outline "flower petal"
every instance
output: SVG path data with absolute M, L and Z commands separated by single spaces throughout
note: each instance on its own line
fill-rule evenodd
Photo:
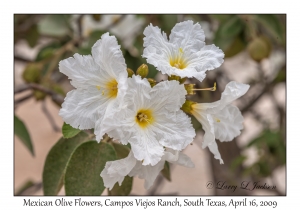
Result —
M 169 43 L 166 34 L 163 32 L 156 26 L 155 27 L 151 24 L 145 28 L 144 33 L 145 37 L 144 38 L 144 42 L 143 46 L 145 47 L 143 53 L 142 57 L 146 58 L 147 62 L 153 65 L 164 74 L 169 74 L 170 68 L 170 63 L 169 61 L 173 54 L 175 49 L 175 47 L 173 44 Z
M 208 146 L 208 147 L 211 152 L 212 153 L 214 154 L 214 158 L 219 160 L 220 162 L 220 164 L 224 164 L 224 163 L 221 157 L 220 153 L 218 149 L 217 143 L 215 141 L 211 142 Z
M 172 80 L 174 81 L 164 81 L 159 83 L 153 87 L 151 91 L 152 105 L 151 107 L 156 109 L 160 109 L 163 107 L 169 110 L 170 111 L 178 111 L 181 107 L 182 105 L 185 101 L 185 96 L 187 93 L 184 87 L 184 85 L 179 85 L 179 83 L 180 82 Z
M 78 89 L 68 92 L 64 102 L 61 109 L 60 108 L 59 114 L 68 125 L 69 123 L 72 127 L 82 129 L 89 129 L 94 128 L 96 120 L 99 118 L 98 113 L 98 109 L 106 109 L 109 99 L 105 97 L 98 91 L 96 87 L 94 88 L 90 87 L 89 89 Z
M 233 140 L 236 136 L 240 135 L 241 131 L 243 128 L 243 116 L 242 116 L 240 111 L 237 107 L 232 105 L 228 105 L 218 113 L 216 115 L 218 119 L 218 121 L 214 123 L 214 130 L 216 138 L 220 140 L 221 141 L 229 141 Z
M 191 119 L 182 111 L 180 110 L 176 112 L 172 113 L 165 113 L 163 111 L 159 111 L 155 117 L 155 121 L 151 129 L 156 135 L 156 139 L 158 139 L 159 143 L 164 146 L 176 150 L 181 150 L 185 148 L 189 144 L 192 142 L 196 134 L 194 129 L 191 123 Z
M 204 32 L 200 25 L 201 24 L 195 23 L 197 24 L 193 24 L 193 21 L 189 20 L 187 21 L 182 22 L 176 24 L 171 31 L 170 38 L 170 43 L 172 43 L 178 47 L 183 49 L 183 51 L 189 51 L 194 53 L 200 50 L 205 44 L 205 37 Z
M 130 152 L 128 156 L 126 158 L 114 161 L 110 161 L 106 162 L 105 168 L 103 170 L 100 175 L 103 178 L 104 186 L 110 189 L 111 190 L 116 182 L 118 182 L 120 186 L 121 185 L 123 181 L 125 176 L 129 174 L 130 172 L 135 166 L 137 162 L 135 158 L 134 157 L 132 152 Z
M 101 84 L 105 82 L 100 76 L 99 66 L 95 63 L 93 58 L 89 55 L 85 56 L 82 56 L 76 53 L 74 56 L 63 60 L 59 62 L 59 70 L 66 75 L 72 80 L 71 83 L 75 88 L 86 88 L 92 85 L 96 86 Z
M 220 66 L 224 61 L 223 58 L 224 58 L 224 54 L 223 51 L 214 45 L 205 45 L 198 53 L 197 51 L 197 56 L 193 56 L 188 62 L 188 66 L 193 66 L 197 71 L 198 72 L 206 72 L 207 70 L 211 70 L 216 68 Z
M 100 67 L 101 71 L 106 72 L 110 77 L 115 78 L 119 83 L 121 79 L 123 83 L 126 79 L 128 75 L 128 73 L 127 75 L 125 60 L 115 37 L 116 36 L 109 36 L 109 33 L 106 33 L 101 36 L 101 39 L 96 42 L 92 48 L 92 54 L 95 61 Z
M 131 145 L 131 148 L 133 152 L 136 159 L 142 161 L 143 161 L 143 165 L 147 165 L 151 164 L 153 166 L 157 164 L 161 159 L 162 155 L 163 157 L 164 151 L 163 146 L 159 144 L 159 143 L 155 137 L 155 135 L 150 129 L 146 129 L 142 131 L 137 129 L 137 133 L 131 137 L 128 141 Z

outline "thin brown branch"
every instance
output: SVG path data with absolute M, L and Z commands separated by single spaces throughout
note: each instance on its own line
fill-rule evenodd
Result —
M 58 104 L 62 104 L 64 102 L 64 98 L 60 95 L 51 90 L 44 87 L 38 84 L 33 83 L 29 83 L 31 84 L 22 85 L 16 88 L 14 92 L 15 94 L 18 93 L 23 92 L 23 91 L 31 89 L 32 90 L 38 90 L 42 92 L 47 94 L 47 95 L 51 96 L 52 100 Z
M 17 61 L 25 62 L 28 63 L 33 61 L 26 58 L 16 55 L 14 55 L 14 60 Z
M 18 104 L 23 102 L 27 100 L 28 99 L 30 99 L 33 95 L 33 93 L 29 93 L 31 94 L 28 94 L 25 96 L 21 98 L 17 99 L 14 101 L 15 105 L 19 105 Z
M 53 118 L 48 110 L 46 106 L 46 102 L 45 99 L 42 103 L 42 110 L 43 112 L 46 116 L 50 123 L 52 127 L 55 132 L 59 132 L 60 130 L 60 129 L 56 124 Z
M 27 84 L 23 84 L 15 88 L 14 94 L 21 93 L 22 92 L 30 89 L 30 85 L 29 87 Z

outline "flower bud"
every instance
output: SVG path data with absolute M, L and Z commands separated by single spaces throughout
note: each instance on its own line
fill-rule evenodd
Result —
M 132 69 L 128 68 L 127 67 L 128 77 L 132 77 L 133 74 L 134 76 L 134 71 Z
M 148 78 L 148 82 L 149 82 L 151 87 L 155 86 L 156 85 L 156 81 L 154 79 L 150 78 Z
M 195 95 L 195 93 L 194 88 L 195 84 L 184 84 L 184 86 L 186 90 L 188 95 Z
M 192 105 L 197 103 L 189 100 L 186 100 L 184 104 L 182 105 L 181 109 L 185 112 L 189 114 L 191 114 L 192 109 Z
M 169 81 L 174 80 L 179 81 L 180 84 L 182 84 L 186 81 L 186 77 L 182 78 L 180 76 L 172 75 L 168 77 L 168 80 L 171 80 Z
M 147 77 L 149 70 L 148 71 L 148 66 L 146 64 L 142 64 L 137 70 L 136 73 L 142 77 L 143 78 Z
M 25 82 L 30 83 L 38 83 L 40 79 L 41 65 L 40 65 L 36 63 L 29 63 L 26 67 L 22 75 L 22 76 L 25 81 Z

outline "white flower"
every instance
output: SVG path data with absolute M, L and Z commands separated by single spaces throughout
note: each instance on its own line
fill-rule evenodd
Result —
M 119 46 L 115 37 L 107 33 L 102 35 L 101 39 L 96 42 L 92 48 L 92 56 L 82 56 L 77 54 L 60 62 L 59 67 L 60 71 L 66 75 L 71 79 L 71 84 L 77 89 L 68 92 L 59 114 L 65 122 L 75 128 L 84 129 L 94 128 L 96 120 L 102 122 L 107 109 L 117 100 L 122 99 L 127 89 L 127 73 L 125 61 Z
M 147 62 L 153 65 L 164 74 L 175 75 L 182 77 L 194 77 L 201 81 L 205 78 L 207 70 L 211 70 L 220 66 L 223 62 L 224 52 L 214 45 L 205 45 L 205 38 L 204 33 L 199 23 L 193 24 L 193 21 L 185 21 L 175 25 L 171 32 L 169 42 L 165 33 L 161 33 L 161 31 L 157 26 L 155 27 L 150 24 L 144 31 L 144 48 L 143 57 L 147 58 Z
M 179 85 L 179 81 L 167 81 L 161 82 L 152 88 L 146 78 L 142 80 L 140 76 L 134 76 L 128 79 L 128 88 L 123 102 L 127 106 L 120 110 L 112 108 L 109 115 L 101 126 L 98 120 L 95 129 L 96 139 L 99 140 L 99 128 L 113 138 L 121 141 L 122 145 L 130 143 L 134 155 L 137 160 L 143 161 L 143 165 L 154 165 L 159 162 L 164 153 L 163 146 L 177 150 L 181 150 L 194 140 L 195 132 L 191 124 L 191 120 L 180 108 L 185 100 L 186 91 L 183 85 Z
M 212 103 L 203 103 L 193 104 L 191 112 L 197 119 L 201 123 L 205 133 L 202 145 L 202 149 L 208 146 L 210 150 L 214 155 L 215 158 L 220 160 L 220 163 L 223 164 L 223 161 L 219 152 L 215 139 L 219 139 L 221 142 L 226 141 L 231 141 L 242 132 L 239 131 L 243 129 L 243 117 L 239 109 L 236 106 L 229 104 L 233 101 L 245 94 L 248 90 L 250 86 L 248 85 L 235 82 L 229 82 L 226 86 L 220 100 Z
M 148 166 L 143 165 L 141 161 L 136 160 L 134 156 L 132 150 L 126 158 L 115 161 L 110 161 L 106 162 L 105 168 L 103 170 L 100 175 L 103 178 L 104 186 L 111 190 L 116 182 L 117 182 L 121 185 L 126 175 L 129 175 L 130 177 L 138 175 L 140 179 L 145 179 L 144 188 L 148 189 L 152 186 L 156 178 L 159 173 L 164 167 L 165 161 L 192 168 L 194 165 L 190 158 L 184 154 L 178 151 L 175 151 L 171 149 L 167 149 L 159 162 L 155 166 L 147 165 Z

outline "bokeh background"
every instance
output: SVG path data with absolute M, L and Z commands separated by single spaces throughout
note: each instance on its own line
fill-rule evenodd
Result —
M 221 166 L 209 151 L 201 148 L 203 132 L 199 123 L 192 116 L 192 121 L 197 133 L 196 140 L 183 151 L 196 163 L 194 169 L 171 165 L 171 182 L 159 175 L 153 187 L 147 191 L 143 187 L 143 181 L 136 177 L 134 180 L 131 195 L 286 195 L 286 14 L 228 14 L 208 15 L 198 14 L 132 15 L 83 14 L 71 15 L 41 15 L 15 14 L 14 19 L 14 93 L 15 127 L 14 150 L 14 189 L 15 195 L 43 195 L 42 184 L 42 173 L 45 160 L 50 148 L 60 139 L 63 120 L 57 114 L 67 92 L 73 89 L 67 77 L 58 71 L 58 62 L 77 53 L 82 54 L 90 54 L 92 45 L 107 31 L 116 36 L 126 61 L 127 67 L 135 71 L 142 64 L 147 62 L 141 56 L 143 52 L 143 29 L 151 23 L 160 28 L 169 35 L 174 25 L 179 22 L 186 20 L 192 20 L 200 23 L 205 33 L 206 44 L 214 44 L 222 49 L 225 54 L 225 60 L 220 68 L 208 72 L 205 80 L 201 83 L 194 79 L 189 79 L 186 83 L 194 83 L 201 88 L 211 87 L 217 81 L 217 92 L 200 91 L 189 99 L 199 102 L 212 102 L 218 100 L 226 84 L 232 80 L 249 84 L 251 87 L 247 94 L 234 102 L 240 109 L 245 119 L 242 134 L 230 142 L 221 143 L 217 141 L 220 152 L 225 164 Z M 243 181 L 256 182 L 277 187 L 272 190 L 257 190 L 250 191 L 239 189 L 233 190 L 207 189 L 207 183 L 211 181 L 215 184 L 219 181 L 226 181 L 226 185 L 240 185 Z M 167 78 L 149 64 L 149 77 L 159 81 Z M 64 195 L 63 188 L 58 195 Z

